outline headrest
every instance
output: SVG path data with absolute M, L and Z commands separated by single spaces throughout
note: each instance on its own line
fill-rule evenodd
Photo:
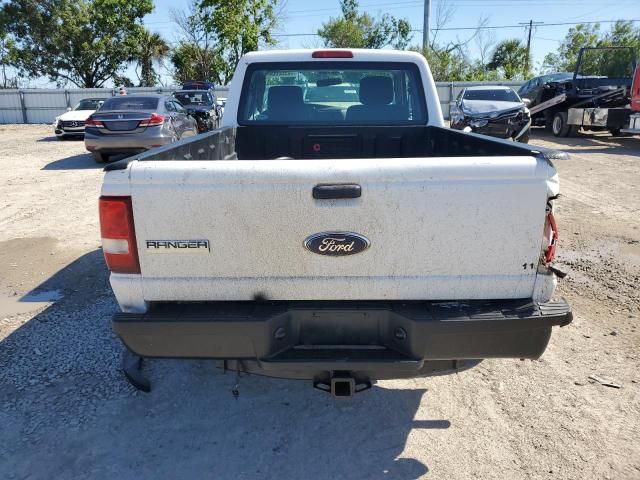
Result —
M 273 86 L 268 89 L 268 94 L 267 105 L 269 110 L 289 108 L 302 105 L 304 103 L 303 96 L 303 91 L 301 87 L 295 86 Z
M 368 76 L 370 77 L 365 77 L 360 80 L 360 87 L 359 94 L 360 102 L 365 105 L 386 105 L 391 103 L 394 95 L 393 86 L 393 81 L 391 77 L 383 76 Z

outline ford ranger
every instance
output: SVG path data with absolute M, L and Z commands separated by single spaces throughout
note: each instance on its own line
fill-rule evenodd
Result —
M 113 290 L 122 311 L 113 316 L 113 328 L 126 346 L 124 373 L 140 388 L 148 389 L 148 383 L 137 368 L 144 357 L 220 359 L 227 370 L 309 380 L 315 387 L 346 398 L 371 386 L 373 380 L 434 375 L 464 370 L 487 358 L 539 358 L 546 348 L 553 327 L 571 323 L 571 307 L 562 299 L 553 299 L 557 270 L 552 267 L 558 236 L 553 204 L 559 193 L 558 175 L 551 161 L 555 153 L 536 147 L 445 128 L 434 81 L 424 57 L 412 52 L 336 49 L 253 52 L 241 58 L 231 84 L 220 129 L 107 165 L 99 208 L 103 249 Z

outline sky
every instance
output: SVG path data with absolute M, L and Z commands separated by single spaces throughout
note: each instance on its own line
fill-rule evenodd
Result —
M 486 26 L 498 27 L 485 30 L 496 41 L 512 38 L 519 38 L 526 42 L 527 29 L 519 23 L 532 21 L 544 23 L 533 28 L 531 47 L 534 67 L 536 72 L 547 53 L 555 51 L 571 25 L 544 25 L 552 23 L 603 21 L 623 19 L 640 19 L 640 0 L 615 0 L 615 8 L 605 0 L 432 0 L 432 16 L 431 29 L 435 26 L 435 17 L 439 3 L 444 3 L 453 9 L 453 15 L 445 28 L 474 28 L 482 18 L 486 18 Z M 312 48 L 321 46 L 319 38 L 310 34 L 316 33 L 323 23 L 340 14 L 339 0 L 325 0 L 321 2 L 305 0 L 286 0 L 282 24 L 277 33 L 280 48 Z M 409 20 L 413 29 L 421 30 L 413 33 L 412 44 L 420 45 L 422 41 L 423 0 L 360 0 L 360 11 L 365 11 L 375 17 L 386 13 Z M 148 28 L 161 34 L 169 43 L 179 38 L 170 17 L 170 9 L 186 9 L 191 0 L 155 0 L 155 11 L 143 19 Z M 445 30 L 438 32 L 438 42 L 444 42 L 468 39 L 473 34 L 472 30 Z M 479 52 L 475 40 L 467 44 L 471 57 L 477 57 Z M 603 23 L 601 30 L 608 30 L 609 24 Z
M 621 19 L 640 20 L 640 0 L 616 0 L 610 4 L 607 0 L 432 0 L 432 30 L 435 25 L 435 18 L 439 3 L 444 3 L 452 8 L 453 14 L 444 28 L 461 30 L 445 30 L 438 32 L 437 42 L 444 42 L 469 39 L 481 19 L 485 17 L 487 26 L 498 27 L 485 30 L 497 42 L 509 38 L 518 38 L 526 41 L 527 29 L 519 23 L 533 21 L 543 23 L 534 27 L 531 44 L 534 71 L 537 71 L 547 53 L 556 51 L 571 25 L 548 25 L 553 23 L 608 21 Z M 307 0 L 285 0 L 284 15 L 277 33 L 280 48 L 313 48 L 321 46 L 320 39 L 314 35 L 324 22 L 340 15 L 340 0 L 311 1 Z M 414 29 L 421 30 L 413 33 L 412 45 L 422 45 L 423 0 L 360 0 L 360 11 L 364 11 L 375 17 L 388 13 L 394 16 L 407 19 Z M 169 44 L 179 41 L 179 37 L 171 17 L 172 9 L 187 10 L 191 0 L 155 0 L 155 11 L 144 18 L 144 23 L 150 30 L 160 33 Z M 478 46 L 472 40 L 468 45 L 469 54 L 474 58 L 478 58 Z M 166 69 L 160 69 L 163 84 L 172 84 L 170 72 Z M 131 66 L 126 74 L 136 82 L 136 74 Z M 603 22 L 602 30 L 608 30 L 610 24 Z

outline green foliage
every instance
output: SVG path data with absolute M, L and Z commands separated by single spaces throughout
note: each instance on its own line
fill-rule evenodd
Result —
M 527 75 L 525 71 L 527 60 L 527 48 L 517 39 L 509 39 L 498 43 L 487 66 L 491 70 L 500 70 L 507 80 L 513 80 L 523 78 Z
M 59 84 L 71 83 L 79 87 L 100 87 L 123 69 L 127 61 L 135 56 L 139 37 L 144 30 L 140 20 L 153 9 L 152 0 L 8 0 L 2 6 L 2 10 L 7 19 L 7 31 L 15 41 L 17 56 L 16 66 L 25 74 L 32 77 L 45 76 Z
M 206 49 L 194 43 L 183 41 L 171 51 L 171 58 L 174 68 L 174 79 L 177 83 L 181 84 L 189 80 L 210 80 L 217 84 L 225 84 L 227 79 L 223 76 L 228 71 L 225 66 L 220 64 L 221 59 L 213 49 Z
M 17 79 L 8 77 L 7 68 L 13 66 L 17 61 L 17 54 L 15 42 L 6 32 L 7 19 L 0 9 L 0 88 L 17 88 Z
M 140 68 L 140 75 L 139 73 L 140 82 L 139 86 L 151 87 L 158 84 L 159 78 L 154 69 L 154 62 L 161 62 L 168 55 L 170 50 L 168 45 L 158 33 L 153 33 L 145 30 L 139 34 L 137 49 L 132 59 L 137 63 Z
M 479 60 L 471 61 L 461 48 L 448 48 L 435 45 L 431 47 L 423 50 L 415 47 L 411 49 L 418 52 L 426 58 L 435 81 L 496 81 L 505 79 L 495 70 L 491 70 L 482 65 Z
M 271 34 L 277 23 L 275 10 L 278 0 L 201 0 L 199 4 L 204 13 L 204 27 L 214 38 L 216 45 L 214 53 L 215 57 L 216 79 L 221 83 L 227 83 L 232 76 L 238 62 L 242 55 L 248 52 L 258 50 L 261 44 L 272 45 L 276 43 Z
M 600 24 L 579 24 L 574 27 L 571 27 L 560 46 L 557 53 L 549 53 L 544 59 L 542 67 L 543 73 L 567 72 L 571 72 L 575 70 L 579 50 L 583 47 L 596 46 L 600 37 Z
M 632 47 L 635 51 L 636 56 L 640 56 L 640 27 L 635 27 L 632 22 L 620 20 L 613 24 L 609 32 L 603 34 L 600 30 L 600 24 L 580 24 L 570 28 L 559 48 L 557 53 L 550 53 L 545 57 L 542 67 L 542 73 L 548 73 L 564 71 L 573 72 L 576 68 L 579 52 L 582 47 Z M 623 76 L 629 68 L 630 57 L 627 51 L 613 51 L 609 50 L 601 52 L 588 52 L 588 56 L 584 60 L 584 65 L 580 73 L 596 75 Z
M 398 19 L 386 13 L 380 19 L 375 19 L 366 13 L 358 14 L 358 0 L 341 0 L 342 17 L 332 18 L 318 30 L 318 34 L 323 40 L 325 46 L 333 48 L 373 48 L 377 49 L 389 46 L 398 49 L 404 49 L 408 46 L 411 36 L 411 27 L 408 21 L 404 19 Z

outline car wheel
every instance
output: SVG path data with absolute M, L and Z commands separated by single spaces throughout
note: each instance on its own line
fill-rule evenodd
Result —
M 621 134 L 621 129 L 611 129 L 610 132 L 613 137 L 619 137 Z
M 555 137 L 565 137 L 569 136 L 571 129 L 567 122 L 567 112 L 558 112 L 553 116 L 552 131 Z M 570 133 L 575 133 L 574 131 Z
M 97 152 L 93 152 L 93 156 L 94 160 L 98 163 L 104 163 L 108 161 L 109 159 L 109 155 L 103 153 Z

